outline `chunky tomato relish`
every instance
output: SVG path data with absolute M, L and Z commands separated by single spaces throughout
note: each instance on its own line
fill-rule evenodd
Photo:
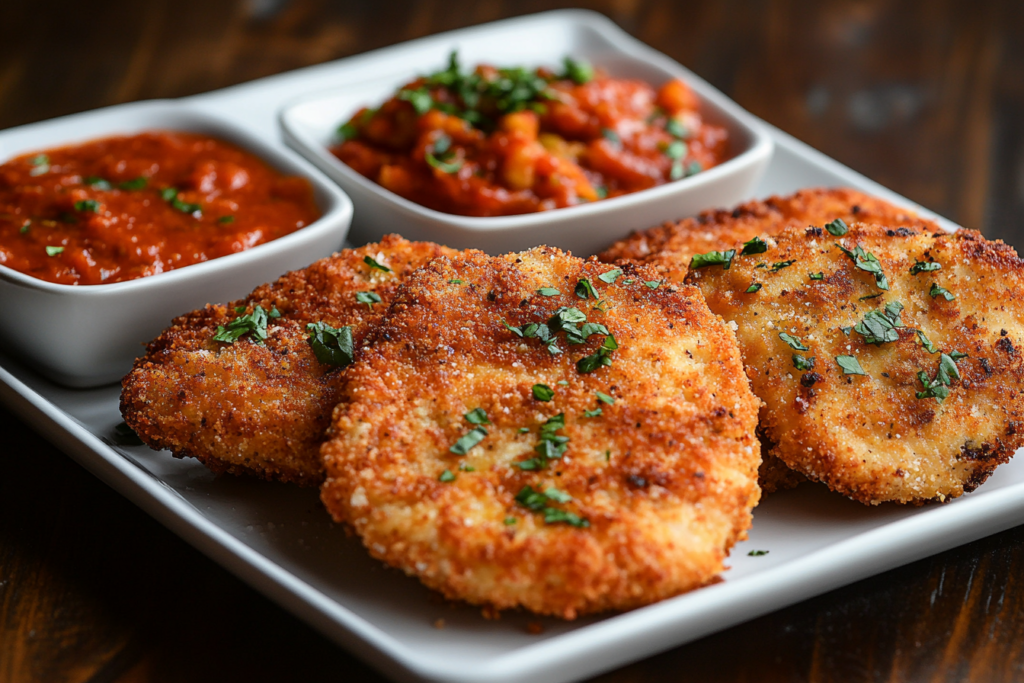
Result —
M 156 274 L 241 251 L 294 232 L 320 216 L 309 180 L 281 175 L 254 155 L 221 140 L 197 134 L 159 131 L 106 139 L 21 156 L 0 165 L 0 264 L 52 283 L 89 285 L 119 282 Z
M 671 80 L 657 89 L 642 81 L 611 78 L 583 63 L 566 58 L 564 70 L 480 67 L 464 74 L 453 52 L 448 69 L 412 81 L 376 109 L 363 109 L 338 129 L 342 140 L 331 152 L 356 171 L 397 194 L 429 208 L 455 214 L 481 216 L 520 214 L 571 206 L 635 192 L 693 175 L 723 162 L 730 154 L 726 128 L 706 122 L 700 114 L 698 98 L 682 80 Z

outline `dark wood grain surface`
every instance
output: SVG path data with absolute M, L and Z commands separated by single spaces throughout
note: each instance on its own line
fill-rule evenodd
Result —
M 1018 0 L 959 2 L 948 0 L 836 0 L 720 1 L 612 0 L 579 4 L 603 12 L 637 37 L 682 62 L 759 116 L 889 187 L 967 226 L 1024 248 L 1024 4 Z M 4 409 L 0 413 L 0 681 L 148 682 L 153 681 L 380 681 L 379 675 L 235 579 L 87 473 Z M 556 7 L 556 3 L 452 0 L 367 1 L 283 0 L 132 0 L 86 3 L 4 0 L 0 5 L 0 128 L 136 99 L 189 95 L 455 28 Z M 597 678 L 605 683 L 688 681 L 1022 681 L 1024 673 L 1024 527 L 1017 528 L 818 597 Z

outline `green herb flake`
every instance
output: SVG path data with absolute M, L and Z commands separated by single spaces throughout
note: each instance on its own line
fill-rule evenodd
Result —
M 532 386 L 532 394 L 535 399 L 540 401 L 547 402 L 552 400 L 555 394 L 554 390 L 547 385 L 538 383 Z
M 779 334 L 779 338 L 786 343 L 793 349 L 799 351 L 806 351 L 810 349 L 804 345 L 799 337 L 783 332 Z
M 748 552 L 748 556 L 757 557 L 764 556 L 769 554 L 769 550 L 763 550 L 757 549 L 759 550 L 752 550 Z
M 795 260 L 788 260 L 774 263 L 771 267 L 771 272 L 777 272 L 782 269 L 786 268 L 790 266 L 796 262 Z
M 217 222 L 220 224 L 230 224 L 235 222 L 235 216 L 231 215 L 227 215 L 219 218 Z
M 937 353 L 939 350 L 937 346 L 927 338 L 926 334 L 921 330 L 916 330 L 917 336 L 925 350 L 932 354 Z
M 885 275 L 877 258 L 869 252 L 864 251 L 860 245 L 855 246 L 854 250 L 849 250 L 841 244 L 837 242 L 836 244 L 854 263 L 857 268 L 874 275 L 876 284 L 881 290 L 889 290 L 889 284 Z
M 686 144 L 680 140 L 676 140 L 668 144 L 664 152 L 669 159 L 678 160 L 686 156 L 688 149 Z
M 565 73 L 565 77 L 571 80 L 578 85 L 583 85 L 593 80 L 595 73 L 593 68 L 588 62 L 580 60 L 575 60 L 567 56 L 564 59 Z
M 528 427 L 522 427 L 518 429 L 518 433 L 524 434 L 522 433 L 527 433 L 530 431 Z
M 506 526 L 511 526 L 517 524 L 517 518 L 513 516 L 508 516 L 504 518 L 503 523 Z
M 449 483 L 456 480 L 456 475 L 450 471 L 451 470 L 445 469 L 438 478 L 438 481 L 445 483 Z
M 109 191 L 113 188 L 110 182 L 98 176 L 88 176 L 83 181 L 84 184 L 94 189 L 102 191 Z
M 792 354 L 792 361 L 795 368 L 801 371 L 808 371 L 813 369 L 815 365 L 815 357 L 805 357 L 798 354 Z
M 595 393 L 598 400 L 606 404 L 610 405 L 614 405 L 616 399 L 612 396 L 599 391 L 596 391 Z
M 309 336 L 309 340 L 315 356 L 321 364 L 342 367 L 349 365 L 354 359 L 354 347 L 351 327 L 346 326 L 339 329 L 334 328 L 324 322 L 308 323 L 306 327 Z
M 536 291 L 543 296 L 552 297 L 561 295 L 560 290 L 550 287 L 542 287 Z
M 100 203 L 97 200 L 91 199 L 76 201 L 74 205 L 75 210 L 79 212 L 84 212 L 97 213 L 100 207 Z
M 867 374 L 860 365 L 858 361 L 854 356 L 846 355 L 840 355 L 835 358 L 836 362 L 843 370 L 845 375 L 858 375 L 867 376 Z
M 917 262 L 910 268 L 910 274 L 917 274 L 923 272 L 929 272 L 936 271 L 941 269 L 941 264 L 936 262 L 926 262 L 923 261 Z
M 337 131 L 338 136 L 342 142 L 355 139 L 358 137 L 358 127 L 351 121 L 350 121 L 340 125 Z
M 848 232 L 849 228 L 842 219 L 837 218 L 824 226 L 827 231 L 834 236 L 843 236 Z
M 665 129 L 669 134 L 677 138 L 683 139 L 689 137 L 689 131 L 679 120 L 670 117 L 666 120 Z
M 29 173 L 33 177 L 45 174 L 50 171 L 49 161 L 50 161 L 48 156 L 43 153 L 32 158 L 30 162 L 33 167 Z
M 645 285 L 650 289 L 654 290 L 658 288 L 662 283 L 659 279 L 654 281 L 645 281 Z
M 524 337 L 524 333 L 522 329 L 518 327 L 510 325 L 508 322 L 504 320 L 501 321 L 504 327 L 515 334 L 520 337 Z
M 745 293 L 756 293 L 762 289 L 762 283 L 752 283 L 745 291 Z
M 31 225 L 31 220 L 26 220 L 19 230 L 19 234 L 26 234 L 29 232 Z
M 481 426 L 476 426 L 461 437 L 449 448 L 449 452 L 458 455 L 466 455 L 468 451 L 481 442 L 488 434 L 487 430 Z
M 588 418 L 594 418 L 603 415 L 603 409 L 599 407 L 592 410 L 587 410 L 583 412 L 583 417 Z
M 575 295 L 582 299 L 586 299 L 591 296 L 596 300 L 598 300 L 599 296 L 589 280 L 585 278 L 581 278 L 578 282 L 575 288 Z
M 728 270 L 735 255 L 735 250 L 728 250 L 726 251 L 713 251 L 703 254 L 695 254 L 692 258 L 689 268 L 694 269 L 717 265 L 722 265 L 725 270 Z
M 543 510 L 545 524 L 565 523 L 578 528 L 586 528 L 590 526 L 589 521 L 571 512 L 555 508 L 548 507 Z
M 393 272 L 390 268 L 378 262 L 377 260 L 370 256 L 364 256 L 363 262 L 367 265 L 372 269 L 380 270 L 380 271 L 388 273 Z
M 263 344 L 267 337 L 267 327 L 270 317 L 267 311 L 261 306 L 257 304 L 249 314 L 243 314 L 246 307 L 236 307 L 235 311 L 238 316 L 226 326 L 219 326 L 213 338 L 214 341 L 231 344 L 243 336 L 249 335 L 255 343 Z
M 592 372 L 603 366 L 612 366 L 612 361 L 610 355 L 613 351 L 617 349 L 618 345 L 613 336 L 609 334 L 606 338 L 602 346 L 593 354 L 586 356 L 578 361 L 576 365 L 577 370 L 580 374 L 584 374 Z
M 864 319 L 854 327 L 854 331 L 863 336 L 866 343 L 877 345 L 899 341 L 899 335 L 897 329 L 905 326 L 901 320 L 900 315 L 904 308 L 899 302 L 889 302 L 883 311 L 873 310 L 864 315 Z
M 369 309 L 372 309 L 373 305 L 374 304 L 383 302 L 381 298 L 377 293 L 368 291 L 366 292 L 356 292 L 356 299 L 358 303 L 367 304 Z
M 122 190 L 131 191 L 138 191 L 146 188 L 148 184 L 147 178 L 141 176 L 131 180 L 119 183 L 118 188 Z
M 859 301 L 873 300 L 874 299 L 882 297 L 882 293 L 877 293 L 879 294 L 870 295 L 859 297 Z
M 604 138 L 610 142 L 615 145 L 621 145 L 621 139 L 617 132 L 609 128 L 602 128 L 601 133 Z
M 65 248 L 64 246 L 46 246 L 45 249 L 46 254 L 51 257 L 59 255 L 64 252 Z
M 425 88 L 420 88 L 415 90 L 405 89 L 400 90 L 397 96 L 400 100 L 406 101 L 410 103 L 418 115 L 422 115 L 428 112 L 434 105 L 434 101 L 429 91 Z
M 824 275 L 822 271 L 817 273 L 808 273 L 810 280 L 815 281 L 819 281 L 824 280 Z
M 459 468 L 458 466 L 459 471 L 466 472 L 475 472 L 476 470 L 474 467 L 465 463 L 460 463 Z
M 448 284 L 452 284 L 459 285 L 464 284 L 464 281 L 460 279 L 450 279 Z
M 934 283 L 933 283 L 929 292 L 930 296 L 934 298 L 941 295 L 946 301 L 951 301 L 955 299 L 955 295 L 948 290 Z
M 744 243 L 740 255 L 743 256 L 765 253 L 768 248 L 766 241 L 756 236 Z
M 624 273 L 620 268 L 615 268 L 599 275 L 598 274 L 598 279 L 607 284 L 614 284 L 619 277 Z
M 465 419 L 472 424 L 477 425 L 482 425 L 491 424 L 491 423 L 486 413 L 483 409 L 478 407 L 464 414 Z

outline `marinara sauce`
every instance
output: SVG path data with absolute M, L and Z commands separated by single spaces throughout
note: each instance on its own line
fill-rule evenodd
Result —
M 221 140 L 196 134 L 160 131 L 106 139 L 20 156 L 0 166 L 0 264 L 41 279 L 55 283 L 89 285 L 119 282 L 147 276 L 239 252 L 294 232 L 319 218 L 309 180 L 279 174 L 255 156 Z
M 730 155 L 727 129 L 703 120 L 698 99 L 685 83 L 675 79 L 656 87 L 642 81 L 607 77 L 585 63 L 566 58 L 564 70 L 479 67 L 463 73 L 454 52 L 447 69 L 413 80 L 376 109 L 363 109 L 338 129 L 343 140 L 331 152 L 356 171 L 401 196 L 433 209 L 460 215 L 491 216 L 527 213 L 572 206 L 635 192 L 693 175 L 723 162 Z

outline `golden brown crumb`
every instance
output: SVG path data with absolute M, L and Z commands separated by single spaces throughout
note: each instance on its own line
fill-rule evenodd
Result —
M 351 524 L 372 554 L 447 595 L 496 610 L 518 607 L 571 619 L 580 614 L 646 604 L 702 585 L 721 570 L 729 548 L 746 533 L 759 492 L 755 482 L 760 450 L 754 434 L 758 404 L 749 389 L 731 331 L 708 310 L 697 290 L 687 286 L 649 288 L 654 272 L 628 264 L 611 284 L 612 266 L 571 257 L 555 249 L 540 248 L 495 259 L 478 253 L 436 259 L 410 277 L 388 315 L 353 366 L 322 453 L 327 474 L 321 497 L 335 519 Z M 555 324 L 553 354 L 531 324 L 547 323 L 562 312 L 582 334 L 587 323 L 605 325 L 619 347 L 600 355 L 608 333 L 596 331 L 583 343 L 571 344 Z M 478 426 L 488 433 L 462 457 L 449 449 Z M 594 371 L 580 373 L 577 362 L 596 357 Z M 475 425 L 466 416 L 479 408 L 488 424 Z M 599 294 L 595 300 L 580 282 L 585 278 Z M 564 438 L 565 454 L 552 450 Z
M 211 305 L 180 317 L 151 344 L 122 383 L 121 410 L 126 422 L 151 448 L 168 449 L 177 457 L 196 457 L 213 471 L 257 476 L 315 486 L 323 478 L 318 452 L 344 377 L 344 370 L 318 362 L 310 346 L 306 324 L 323 321 L 335 328 L 350 326 L 357 346 L 382 317 L 405 276 L 437 255 L 455 253 L 435 244 L 410 242 L 395 236 L 386 236 L 381 243 L 342 251 L 254 290 L 247 298 L 224 305 Z M 236 306 L 250 313 L 257 304 L 268 312 L 276 307 L 281 317 L 269 321 L 266 344 L 256 344 L 249 335 L 231 344 L 213 341 L 217 328 L 237 318 Z M 356 292 L 374 292 L 382 302 L 369 305 L 356 301 Z M 363 258 L 372 257 L 391 269 L 390 273 L 368 266 Z

